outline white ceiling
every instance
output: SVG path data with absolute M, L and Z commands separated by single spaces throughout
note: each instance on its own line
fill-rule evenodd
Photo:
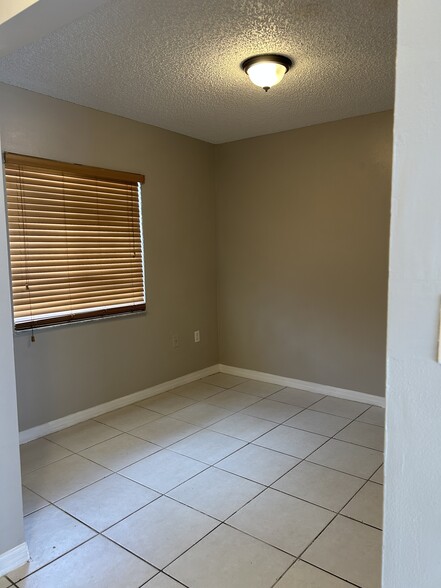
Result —
M 89 14 L 0 59 L 0 81 L 151 124 L 215 143 L 220 143 L 393 108 L 396 32 L 396 0 L 113 0 L 104 4 Z M 243 58 L 263 52 L 280 52 L 294 59 L 295 65 L 282 82 L 267 93 L 252 85 L 240 68 Z

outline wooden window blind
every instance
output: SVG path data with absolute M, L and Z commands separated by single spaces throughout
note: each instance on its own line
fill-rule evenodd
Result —
M 135 174 L 60 162 L 14 154 L 5 153 L 5 169 L 15 327 L 18 330 L 103 316 L 145 310 L 145 300 L 140 198 L 140 184 L 144 182 L 144 176 Z

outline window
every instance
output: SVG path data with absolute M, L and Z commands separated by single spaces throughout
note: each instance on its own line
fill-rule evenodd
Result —
M 140 186 L 145 177 L 140 175 L 5 153 L 5 169 L 15 329 L 19 330 L 98 317 L 145 310 L 145 299 L 140 198 Z

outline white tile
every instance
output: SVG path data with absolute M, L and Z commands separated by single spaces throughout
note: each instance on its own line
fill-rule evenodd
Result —
M 329 439 L 327 437 L 281 425 L 257 439 L 254 444 L 285 453 L 301 459 L 306 457 Z
M 158 572 L 145 562 L 101 536 L 97 536 L 19 583 L 19 588 L 86 588 L 134 588 L 138 588 Z
M 0 577 L 0 588 L 8 588 L 11 586 L 11 582 L 4 577 Z
M 121 475 L 140 483 L 158 492 L 165 493 L 185 481 L 204 470 L 206 466 L 199 462 L 189 458 L 167 450 L 162 450 L 120 471 Z
M 293 558 L 288 555 L 238 531 L 229 527 L 222 525 L 185 553 L 168 567 L 165 571 L 186 585 L 192 588 L 269 588 L 292 563 Z
M 78 452 L 120 434 L 120 431 L 98 422 L 94 421 L 86 421 L 52 434 L 47 437 L 50 440 L 74 452 Z
M 114 474 L 95 483 L 57 502 L 57 506 L 81 521 L 100 532 L 141 508 L 160 496 L 159 494 L 124 477 Z
M 383 486 L 370 482 L 367 483 L 352 499 L 346 507 L 342 510 L 342 514 L 366 524 L 382 529 L 383 507 Z
M 211 385 L 199 380 L 182 386 L 174 389 L 171 391 L 175 394 L 190 398 L 195 400 L 200 401 L 204 400 L 217 393 L 221 390 L 219 387 Z
M 111 412 L 106 413 L 96 418 L 95 420 L 124 432 L 126 432 L 156 419 L 160 418 L 158 413 L 151 411 L 136 405 L 130 405 Z
M 183 588 L 182 584 L 177 582 L 168 576 L 163 573 L 159 573 L 151 580 L 146 584 L 144 588 Z
M 276 584 L 273 588 L 351 588 L 351 585 L 344 581 L 302 561 L 298 560 Z
M 384 466 L 382 465 L 375 473 L 370 479 L 372 479 L 370 480 L 379 484 L 383 484 L 384 482 Z
M 21 466 L 22 474 L 26 474 L 39 468 L 71 455 L 71 452 L 64 448 L 43 438 L 21 445 L 20 448 Z
M 218 525 L 218 521 L 166 497 L 161 498 L 143 508 L 105 532 L 105 535 L 157 567 L 162 568 L 175 559 Z
M 230 518 L 226 523 L 292 555 L 298 556 L 324 528 L 332 519 L 335 515 L 329 511 L 296 498 L 268 488 Z
M 82 456 L 113 471 L 117 471 L 158 451 L 160 447 L 128 434 L 121 434 L 119 436 L 98 444 L 81 452 Z
M 256 439 L 265 433 L 277 426 L 274 422 L 262 419 L 241 413 L 239 413 L 218 422 L 210 426 L 210 429 L 217 432 L 250 442 Z
M 240 377 L 228 374 L 222 373 L 217 373 L 202 379 L 203 382 L 223 388 L 230 388 L 238 385 L 247 381 L 247 379 Z
M 207 427 L 224 418 L 231 416 L 231 412 L 219 407 L 201 402 L 173 413 L 173 418 L 184 421 L 191 424 L 202 427 Z
M 234 387 L 234 389 L 240 392 L 245 393 L 264 398 L 282 389 L 284 387 L 279 385 L 260 381 L 253 380 L 249 380 Z
M 91 462 L 78 455 L 72 455 L 28 474 L 23 477 L 23 485 L 49 501 L 53 502 L 62 498 L 110 474 L 109 470 Z
M 215 465 L 216 467 L 244 477 L 262 484 L 269 485 L 299 463 L 299 460 L 291 456 L 253 445 L 248 445 Z
M 224 520 L 235 512 L 262 491 L 265 487 L 249 480 L 215 468 L 210 468 L 169 492 L 169 496 L 183 503 L 220 520 Z
M 241 410 L 261 400 L 260 396 L 253 396 L 249 394 L 242 393 L 233 388 L 234 389 L 224 390 L 206 400 L 207 403 L 232 411 L 236 411 Z
M 346 580 L 364 588 L 381 588 L 381 559 L 382 537 L 381 531 L 339 515 L 323 532 L 314 542 L 302 556 L 303 559 L 321 568 Z
M 22 487 L 23 513 L 25 516 L 40 509 L 49 504 L 47 501 L 30 490 L 25 487 Z
M 342 429 L 352 421 L 352 420 L 332 415 L 311 410 L 304 410 L 304 411 L 293 417 L 283 424 L 287 426 L 290 426 L 311 432 L 331 437 Z
M 385 417 L 385 409 L 377 406 L 373 406 L 361 415 L 357 420 L 374 425 L 380 426 L 384 427 Z
M 284 403 L 273 401 L 269 399 L 265 399 L 243 410 L 245 414 L 279 423 L 281 423 L 303 410 L 302 408 Z
M 156 444 L 162 447 L 166 447 L 200 430 L 199 427 L 190 424 L 173 418 L 164 416 L 152 422 L 131 431 L 131 434 Z
M 288 403 L 297 406 L 301 407 L 306 408 L 324 398 L 324 395 L 311 392 L 294 388 L 286 387 L 272 396 L 271 399 L 277 401 Z
M 364 484 L 364 480 L 341 472 L 304 461 L 286 474 L 275 483 L 273 487 L 284 492 L 326 508 L 338 512 Z
M 369 408 L 370 405 L 333 397 L 327 396 L 311 407 L 311 410 L 315 410 L 346 418 L 353 419 L 357 417 Z
M 50 505 L 24 518 L 25 538 L 29 549 L 30 561 L 16 570 L 8 574 L 9 578 L 15 582 L 32 573 L 95 535 L 95 532 L 53 506 Z
M 368 479 L 383 462 L 383 455 L 381 452 L 342 441 L 332 439 L 308 457 L 308 461 L 322 465 L 350 474 L 366 479 Z
M 195 403 L 195 400 L 168 392 L 147 399 L 136 404 L 152 411 L 155 411 L 166 416 Z
M 348 426 L 335 436 L 335 438 L 381 451 L 384 451 L 384 428 L 362 422 L 355 421 L 348 425 Z
M 170 446 L 170 449 L 180 454 L 203 462 L 209 464 L 213 464 L 224 458 L 234 452 L 243 447 L 246 443 L 243 441 L 208 430 L 202 430 Z

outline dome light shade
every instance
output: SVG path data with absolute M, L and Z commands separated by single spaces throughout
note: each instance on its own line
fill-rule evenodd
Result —
M 245 60 L 241 65 L 242 69 L 247 73 L 251 81 L 256 85 L 262 88 L 266 91 L 271 87 L 279 83 L 292 66 L 292 60 L 285 56 L 276 54 L 264 54 L 251 57 Z

